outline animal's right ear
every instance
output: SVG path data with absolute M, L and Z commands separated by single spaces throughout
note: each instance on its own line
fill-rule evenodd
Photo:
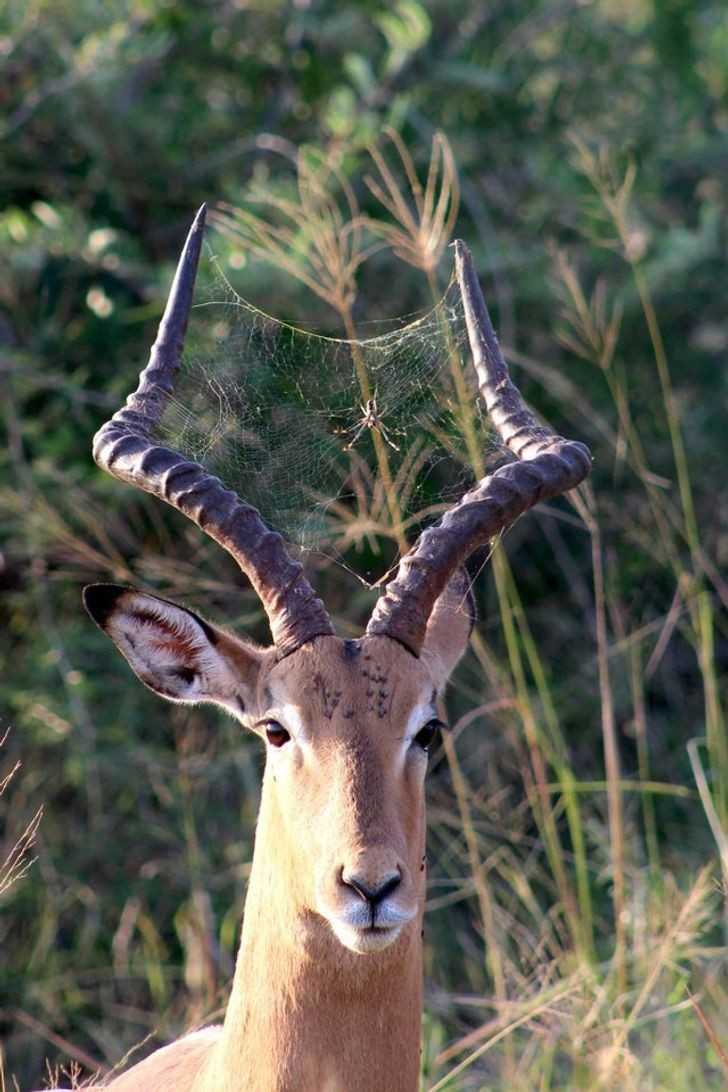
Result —
M 260 670 L 266 655 L 265 651 L 243 642 L 205 621 L 192 611 L 136 589 L 110 584 L 96 584 L 85 588 L 83 594 L 84 605 L 95 622 L 111 638 L 142 682 L 160 696 L 176 702 L 193 703 L 209 701 L 220 705 L 239 718 L 254 702 Z
M 425 638 L 420 655 L 422 660 L 428 665 L 438 692 L 442 691 L 450 675 L 466 649 L 475 619 L 475 604 L 471 588 L 471 581 L 465 569 L 461 568 L 456 571 L 435 604 L 428 622 Z

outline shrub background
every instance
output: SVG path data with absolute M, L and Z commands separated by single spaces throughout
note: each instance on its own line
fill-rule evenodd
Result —
M 338 157 L 366 212 L 379 212 L 361 179 L 371 167 L 365 150 L 389 123 L 401 132 L 422 174 L 436 129 L 447 132 L 461 174 L 459 233 L 473 248 L 493 317 L 525 395 L 559 429 L 592 445 L 599 534 L 540 513 L 519 524 L 503 543 L 520 591 L 488 572 L 478 580 L 480 642 L 463 665 L 449 700 L 452 724 L 473 708 L 485 707 L 432 769 L 431 908 L 427 918 L 425 1088 L 442 1079 L 469 1050 L 437 1059 L 441 1048 L 480 1027 L 475 1047 L 534 1007 L 537 1014 L 451 1079 L 450 1088 L 565 1088 L 716 1089 L 724 1086 L 728 1036 L 724 886 L 715 840 L 726 839 L 728 752 L 722 715 L 728 647 L 726 636 L 726 220 L 728 148 L 728 29 L 720 0 L 437 2 L 209 2 L 10 0 L 0 13 L 0 707 L 9 734 L 1 754 L 4 770 L 23 764 L 0 800 L 0 861 L 11 850 L 40 804 L 45 809 L 29 874 L 0 895 L 0 1033 L 7 1082 L 37 1088 L 46 1064 L 110 1067 L 134 1043 L 161 1043 L 223 1007 L 249 868 L 261 756 L 255 743 L 214 712 L 165 707 L 140 687 L 80 609 L 81 584 L 100 579 L 142 583 L 266 640 L 258 606 L 232 563 L 171 511 L 101 475 L 90 459 L 90 437 L 133 384 L 149 347 L 189 216 L 203 199 L 244 204 L 251 181 L 288 193 L 292 150 L 305 143 Z M 392 318 L 430 305 L 425 279 L 389 253 L 362 267 L 356 318 Z M 337 333 L 336 316 L 280 270 L 250 259 L 238 272 L 236 288 L 264 310 Z M 353 624 L 369 606 L 329 570 L 320 576 L 332 611 Z M 601 290 L 607 315 L 621 314 L 618 342 L 608 367 L 599 368 Z M 621 240 L 609 201 L 634 167 Z M 701 800 L 686 746 L 708 726 L 709 748 L 693 752 L 706 780 Z M 534 753 L 542 755 L 554 811 L 543 810 L 533 772 Z M 570 776 L 581 811 L 569 824 L 561 789 Z M 675 388 L 668 399 L 660 382 L 662 343 Z M 572 928 L 588 905 L 594 917 L 579 941 Z M 592 345 L 579 304 L 578 285 L 596 329 Z M 682 480 L 675 428 L 687 452 Z M 685 473 L 696 516 L 685 509 Z

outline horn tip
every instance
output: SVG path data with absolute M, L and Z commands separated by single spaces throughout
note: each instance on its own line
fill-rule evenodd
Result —
M 186 271 L 190 271 L 194 280 L 202 247 L 208 203 L 203 203 L 198 210 L 188 231 L 186 240 L 180 260 L 179 268 L 184 267 Z
M 466 243 L 460 239 L 456 239 L 453 244 L 455 252 L 455 267 L 459 278 L 462 278 L 464 274 L 473 274 L 474 270 L 472 255 L 470 250 Z

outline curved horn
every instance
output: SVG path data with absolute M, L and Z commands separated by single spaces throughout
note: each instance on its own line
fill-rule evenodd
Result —
M 464 308 L 468 336 L 481 395 L 501 439 L 519 459 L 482 478 L 437 524 L 423 532 L 414 547 L 401 559 L 396 575 L 377 602 L 366 633 L 391 636 L 418 655 L 424 640 L 428 619 L 436 601 L 454 571 L 478 547 L 512 524 L 519 516 L 540 501 L 559 495 L 577 486 L 591 471 L 591 455 L 585 444 L 564 439 L 538 423 L 511 380 L 494 332 L 469 252 L 463 241 L 455 242 L 456 271 Z
M 256 509 L 239 498 L 199 464 L 170 449 L 156 444 L 152 438 L 173 389 L 173 382 L 180 363 L 204 232 L 206 208 L 203 204 L 190 228 L 147 366 L 141 371 L 138 388 L 93 438 L 93 456 L 98 465 L 113 476 L 156 495 L 187 516 L 232 555 L 251 582 L 261 600 L 269 620 L 274 643 L 281 658 L 314 637 L 334 632 L 324 607 L 305 578 L 301 564 L 288 558 L 281 536 L 267 528 Z

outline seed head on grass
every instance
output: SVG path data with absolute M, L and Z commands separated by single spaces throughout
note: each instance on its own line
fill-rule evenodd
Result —
M 407 193 L 379 148 L 371 146 L 370 153 L 378 172 L 376 177 L 369 175 L 365 177 L 366 184 L 374 196 L 393 218 L 394 223 L 371 218 L 367 221 L 372 230 L 383 238 L 399 258 L 432 277 L 444 250 L 450 240 L 459 209 L 459 186 L 454 156 L 446 136 L 439 131 L 434 134 L 425 187 L 421 185 L 411 154 L 398 133 L 392 129 L 386 129 L 385 134 L 395 149 L 408 183 Z
M 556 333 L 562 344 L 576 355 L 597 365 L 603 371 L 608 371 L 613 361 L 619 337 L 622 317 L 622 308 L 619 302 L 609 303 L 606 283 L 602 277 L 598 279 L 592 292 L 588 296 L 582 285 L 578 272 L 565 251 L 558 249 L 554 253 L 557 278 L 562 297 L 561 317 L 565 325 Z
M 301 149 L 297 159 L 296 197 L 289 198 L 253 189 L 249 202 L 266 206 L 270 215 L 262 216 L 246 208 L 223 205 L 213 214 L 213 220 L 222 232 L 242 242 L 250 253 L 292 276 L 326 302 L 342 317 L 350 314 L 357 293 L 356 276 L 359 267 L 381 244 L 366 244 L 366 229 L 355 194 L 347 178 L 331 157 L 310 149 Z
M 593 239 L 598 244 L 622 253 L 623 257 L 631 264 L 639 261 L 644 255 L 648 241 L 647 232 L 637 223 L 637 215 L 632 200 L 634 186 L 637 176 L 636 164 L 631 160 L 621 172 L 610 148 L 604 144 L 593 150 L 579 135 L 571 134 L 571 143 L 574 150 L 574 166 L 592 186 L 595 199 L 591 208 L 596 223 L 600 224 L 603 234 Z

